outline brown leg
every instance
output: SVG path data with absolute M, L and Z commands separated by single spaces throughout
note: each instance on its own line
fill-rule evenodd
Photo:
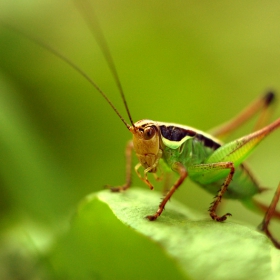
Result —
M 126 183 L 122 186 L 114 187 L 110 187 L 111 191 L 114 192 L 118 192 L 127 190 L 131 185 L 131 181 L 132 173 L 131 175 L 132 165 L 132 158 L 133 142 L 131 141 L 129 141 L 126 147 L 125 153 L 126 161 Z
M 145 174 L 144 172 L 144 177 L 142 177 L 142 176 L 138 170 L 142 165 L 140 164 L 142 163 L 138 163 L 135 167 L 135 171 L 139 178 L 140 179 L 147 185 L 148 185 L 151 190 L 155 189 L 154 188 L 152 184 L 150 182 L 147 177 L 147 173 Z
M 275 246 L 275 247 L 280 249 L 280 242 L 275 239 L 268 228 L 270 221 L 273 216 L 277 205 L 280 197 L 280 184 L 279 184 L 272 201 L 268 209 L 262 222 L 259 226 L 258 228 L 268 236 L 271 240 Z
M 240 126 L 258 112 L 262 110 L 262 113 L 258 120 L 256 125 L 253 131 L 255 131 L 259 129 L 264 125 L 265 125 L 267 119 L 269 115 L 268 112 L 275 99 L 275 94 L 271 92 L 268 92 L 263 96 L 255 100 L 235 117 L 227 122 L 219 126 L 212 129 L 211 129 L 209 133 L 214 136 L 220 138 L 227 136 L 230 132 L 234 130 Z
M 229 168 L 230 170 L 230 172 L 223 184 L 216 197 L 215 196 L 215 200 L 212 202 L 210 207 L 209 210 L 211 218 L 216 221 L 221 222 L 227 219 L 227 216 L 231 216 L 231 214 L 229 213 L 224 214 L 223 216 L 219 216 L 216 214 L 216 210 L 218 206 L 221 201 L 222 197 L 231 181 L 235 171 L 233 163 L 229 162 L 227 164 L 226 162 L 225 168 Z
M 177 189 L 183 182 L 187 176 L 187 172 L 185 168 L 182 164 L 178 162 L 178 163 L 175 164 L 173 169 L 178 172 L 180 176 L 178 180 L 175 183 L 167 194 L 164 198 L 160 204 L 158 209 L 154 215 L 149 215 L 145 217 L 151 221 L 155 220 L 160 216 L 163 211 L 166 204 L 171 197 Z
M 144 170 L 144 176 L 143 178 L 138 170 L 142 165 L 139 162 L 135 167 L 135 171 L 139 178 L 147 185 L 148 185 L 151 190 L 155 189 L 148 179 L 148 173 L 152 170 L 156 169 L 158 166 L 160 158 L 161 160 L 162 154 L 162 150 L 159 149 L 156 160 L 155 161 L 153 165 L 149 167 Z

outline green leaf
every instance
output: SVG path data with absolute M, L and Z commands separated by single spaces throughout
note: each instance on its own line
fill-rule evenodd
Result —
M 54 272 L 52 279 L 140 279 L 179 279 L 190 279 L 181 270 L 179 266 L 173 258 L 160 246 L 153 241 L 142 234 L 140 234 L 117 219 L 108 206 L 102 202 L 98 195 L 93 194 L 84 200 L 80 206 L 72 222 L 70 230 L 58 241 L 50 257 L 50 262 Z M 108 190 L 103 193 L 112 194 Z M 120 197 L 116 193 L 115 198 Z
M 229 220 L 223 223 L 219 223 L 212 221 L 207 217 L 202 218 L 174 200 L 168 203 L 167 208 L 159 219 L 153 222 L 148 221 L 144 217 L 148 214 L 154 213 L 160 200 L 160 194 L 153 192 L 135 188 L 123 193 L 112 193 L 107 190 L 89 195 L 80 205 L 72 223 L 70 231 L 59 241 L 51 259 L 57 273 L 69 279 L 95 279 L 99 277 L 106 279 L 186 279 L 188 274 L 192 279 L 279 279 L 280 271 L 280 251 L 275 248 L 266 236 L 246 226 L 234 223 Z M 83 277 L 86 272 L 89 278 Z

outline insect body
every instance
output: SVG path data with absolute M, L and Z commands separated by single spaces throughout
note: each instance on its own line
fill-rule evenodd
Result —
M 192 180 L 210 192 L 217 195 L 209 209 L 211 218 L 217 221 L 224 221 L 230 213 L 220 216 L 216 215 L 216 209 L 223 195 L 228 198 L 239 199 L 249 206 L 253 206 L 252 198 L 255 194 L 260 193 L 263 189 L 259 187 L 257 183 L 246 166 L 242 163 L 260 141 L 271 132 L 280 126 L 280 118 L 271 124 L 253 133 L 231 142 L 224 145 L 217 139 L 206 133 L 190 127 L 176 124 L 157 122 L 149 120 L 142 120 L 137 122 L 128 129 L 133 135 L 132 143 L 128 143 L 128 150 L 134 148 L 140 163 L 134 167 L 139 177 L 152 189 L 154 189 L 147 176 L 148 173 L 156 173 L 161 159 L 174 171 L 179 174 L 179 179 L 176 181 L 162 201 L 157 211 L 154 215 L 147 216 L 148 219 L 153 220 L 160 216 L 167 202 L 176 190 L 183 182 L 187 176 Z M 125 190 L 129 187 L 131 180 L 128 178 L 127 185 L 117 188 L 112 188 L 113 191 Z M 262 98 L 264 103 L 270 98 L 272 101 L 272 93 L 269 93 Z M 138 171 L 141 165 L 145 169 L 143 178 Z M 130 157 L 131 152 L 127 153 Z

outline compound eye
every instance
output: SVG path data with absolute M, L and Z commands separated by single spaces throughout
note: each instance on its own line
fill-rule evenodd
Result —
M 150 139 L 155 135 L 156 131 L 155 127 L 151 126 L 152 127 L 148 127 L 144 129 L 144 132 L 143 137 L 145 140 L 149 140 Z

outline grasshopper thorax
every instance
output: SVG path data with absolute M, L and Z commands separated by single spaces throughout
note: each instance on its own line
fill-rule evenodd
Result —
M 130 126 L 129 130 L 133 135 L 133 143 L 135 152 L 141 164 L 145 169 L 150 168 L 149 172 L 156 172 L 157 163 L 160 156 L 161 156 L 160 141 L 160 131 L 158 126 L 156 122 L 149 120 L 140 120 L 133 125 L 135 126 Z

